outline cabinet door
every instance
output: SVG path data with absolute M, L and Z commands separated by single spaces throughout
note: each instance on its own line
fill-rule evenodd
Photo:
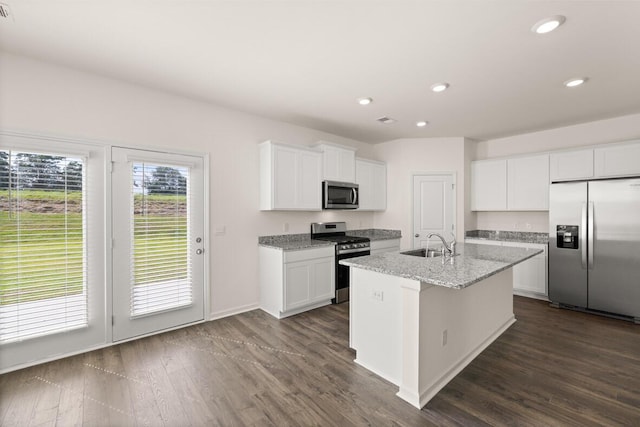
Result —
M 329 257 L 316 260 L 313 263 L 312 277 L 310 289 L 310 302 L 312 302 L 331 299 L 335 297 L 335 286 L 334 275 L 335 266 L 333 257 Z
M 582 150 L 550 154 L 550 179 L 552 182 L 585 179 L 594 177 L 594 161 L 593 157 L 594 153 L 593 149 Z
M 356 160 L 356 178 L 355 182 L 359 185 L 359 210 L 372 210 L 375 203 L 374 198 L 373 169 L 373 165 L 368 162 L 360 160 Z
M 514 290 L 527 291 L 547 296 L 546 295 L 546 281 L 544 280 L 545 268 L 545 259 L 544 255 L 540 254 L 513 267 L 513 284 Z
M 338 173 L 339 181 L 352 183 L 355 182 L 355 152 L 350 150 L 338 149 L 338 154 L 337 158 L 338 164 Z
M 296 206 L 298 200 L 296 181 L 298 154 L 296 150 L 285 147 L 272 146 L 273 166 L 272 172 L 273 176 L 273 209 L 289 209 Z
M 387 192 L 386 164 L 373 164 L 372 169 L 373 198 L 373 203 L 372 210 L 386 210 Z
M 341 182 L 347 182 L 351 183 L 355 182 L 355 150 L 348 148 L 341 148 L 341 147 L 329 144 L 320 144 L 318 147 L 323 151 L 323 179 Z
M 284 304 L 284 311 L 286 311 L 314 303 L 320 301 L 325 301 L 329 300 L 335 296 L 335 291 L 334 270 L 335 266 L 333 257 L 324 257 L 324 258 L 304 260 L 285 264 Z
M 549 198 L 549 155 L 540 155 L 512 159 L 508 159 L 507 163 L 508 183 L 508 191 L 507 204 L 508 210 L 524 211 L 539 210 L 548 210 Z
M 484 160 L 472 162 L 471 167 L 471 186 L 472 190 L 471 199 L 471 208 L 475 211 L 507 210 L 507 164 L 506 160 Z
M 358 159 L 356 161 L 356 177 L 355 181 L 359 186 L 359 210 L 386 210 L 386 165 L 382 163 Z
M 320 210 L 322 206 L 321 185 L 321 154 L 307 151 L 301 151 L 297 156 L 296 189 L 297 193 L 296 202 L 296 207 L 300 209 L 315 210 Z
M 640 142 L 632 144 L 619 146 L 596 148 L 594 151 L 594 159 L 595 175 L 598 177 L 610 177 L 636 175 L 640 174 Z
M 522 291 L 526 293 L 534 293 L 543 296 L 547 296 L 547 288 L 546 245 L 510 242 L 504 242 L 503 246 L 540 249 L 544 249 L 544 252 L 513 267 L 513 285 L 514 291 Z
M 313 275 L 313 263 L 309 261 L 302 261 L 285 264 L 284 293 L 284 311 L 303 306 L 309 302 L 310 298 L 310 292 Z

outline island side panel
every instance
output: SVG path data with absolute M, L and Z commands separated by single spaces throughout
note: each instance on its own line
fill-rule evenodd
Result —
M 419 292 L 419 325 L 403 325 L 404 331 L 419 330 L 417 361 L 412 359 L 412 354 L 406 351 L 415 351 L 415 342 L 411 347 L 404 346 L 405 353 L 403 357 L 403 380 L 398 395 L 420 409 L 481 352 L 503 333 L 515 320 L 513 313 L 512 278 L 512 268 L 463 289 L 454 289 L 438 286 L 423 286 Z M 408 294 L 403 300 L 411 307 L 404 308 L 409 313 L 415 310 L 415 289 L 405 287 L 402 291 Z M 415 369 L 416 362 L 419 366 L 417 373 Z
M 355 362 L 394 384 L 399 385 L 401 380 L 402 360 L 402 287 L 408 284 L 411 280 L 356 268 L 351 268 L 350 295 L 350 346 L 357 351 Z M 419 281 L 414 283 L 419 286 Z

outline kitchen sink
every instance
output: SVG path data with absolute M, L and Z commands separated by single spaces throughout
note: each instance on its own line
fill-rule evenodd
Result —
M 400 252 L 401 254 L 419 257 L 441 257 L 443 253 L 439 250 L 434 249 L 430 249 L 429 248 L 428 253 L 426 248 L 420 248 L 422 249 L 417 249 L 408 251 Z

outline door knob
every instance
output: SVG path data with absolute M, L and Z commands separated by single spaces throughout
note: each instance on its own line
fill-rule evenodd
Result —
M 196 254 L 200 255 L 205 251 L 202 249 L 197 249 L 196 252 Z
M 418 237 L 420 237 L 420 234 L 417 233 L 413 236 L 417 238 Z

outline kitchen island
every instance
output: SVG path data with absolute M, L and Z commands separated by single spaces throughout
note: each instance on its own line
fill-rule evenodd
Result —
M 412 256 L 396 252 L 343 260 L 342 264 L 350 266 L 351 282 L 350 313 L 350 347 L 357 351 L 355 362 L 398 386 L 398 396 L 416 407 L 421 408 L 456 375 L 497 338 L 514 322 L 511 267 L 538 254 L 542 250 L 471 244 L 459 244 L 457 256 L 428 258 Z

